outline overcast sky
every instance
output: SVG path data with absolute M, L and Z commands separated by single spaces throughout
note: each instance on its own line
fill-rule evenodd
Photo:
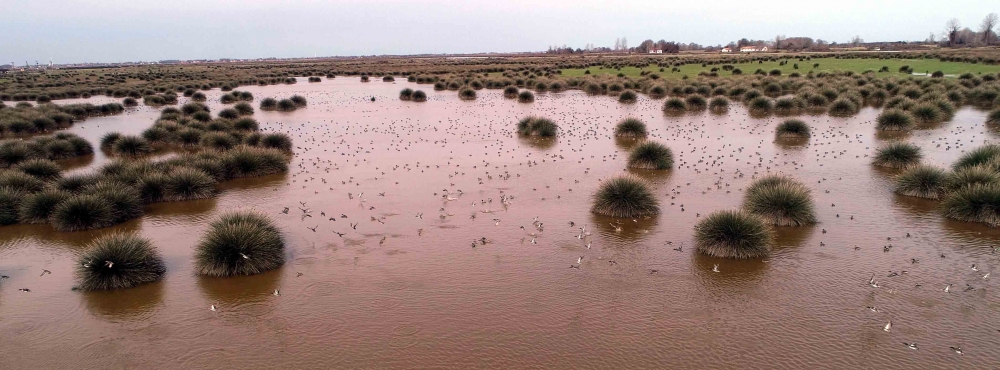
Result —
M 626 37 L 632 47 L 646 39 L 691 42 L 707 45 L 723 44 L 742 38 L 771 39 L 776 35 L 805 36 L 844 43 L 856 34 L 867 40 L 923 40 L 932 32 L 940 35 L 948 18 L 956 18 L 975 31 L 986 14 L 1000 11 L 1000 1 L 976 0 L 925 1 L 847 0 L 818 2 L 762 0 L 754 1 L 693 0 L 609 1 L 564 0 L 552 1 L 367 0 L 363 1 L 275 0 L 4 0 L 0 6 L 0 64 L 53 61 L 57 63 L 92 62 L 149 61 L 169 59 L 195 59 L 443 53 L 541 51 L 552 45 L 583 47 L 586 43 L 612 47 L 616 37 Z

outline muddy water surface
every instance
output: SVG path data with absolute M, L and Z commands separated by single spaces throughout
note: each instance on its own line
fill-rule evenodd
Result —
M 665 118 L 657 101 L 643 99 L 631 106 L 575 92 L 538 94 L 533 105 L 504 100 L 498 90 L 480 90 L 478 101 L 459 101 L 454 91 L 434 92 L 429 85 L 370 82 L 344 77 L 319 83 L 245 88 L 258 98 L 305 95 L 310 106 L 292 113 L 256 112 L 263 129 L 290 133 L 297 152 L 288 174 L 227 182 L 216 199 L 149 205 L 145 217 L 108 229 L 62 234 L 43 224 L 0 227 L 0 274 L 11 276 L 0 283 L 0 367 L 7 369 L 68 368 L 709 368 L 993 368 L 1000 362 L 1000 318 L 994 280 L 980 277 L 1000 265 L 991 248 L 1000 238 L 996 229 L 942 219 L 931 202 L 896 196 L 891 193 L 893 173 L 869 166 L 870 156 L 887 138 L 874 135 L 875 109 L 865 109 L 857 117 L 804 116 L 816 135 L 806 142 L 773 142 L 773 130 L 782 118 L 752 118 L 739 106 L 722 116 L 705 113 Z M 780 229 L 774 255 L 766 260 L 721 260 L 697 254 L 691 244 L 693 224 L 711 211 L 737 207 L 751 178 L 771 171 L 791 174 L 813 188 L 819 222 L 814 228 Z M 271 215 L 286 233 L 288 263 L 281 269 L 257 276 L 227 279 L 198 278 L 193 272 L 192 252 L 208 221 L 225 210 L 251 208 Z M 623 172 L 630 142 L 612 138 L 613 124 L 630 114 L 646 121 L 654 138 L 674 149 L 675 170 L 632 172 L 650 181 L 661 200 L 662 214 L 651 219 L 623 220 L 619 232 L 611 224 L 618 221 L 589 214 L 590 198 L 601 180 Z M 169 267 L 164 281 L 121 292 L 81 293 L 72 291 L 74 262 L 88 241 L 115 230 L 135 230 L 154 241 Z M 928 162 L 944 166 L 969 149 L 997 138 L 984 126 L 985 112 L 962 108 L 952 121 L 915 131 L 902 137 L 923 147 Z M 107 131 L 138 133 L 153 123 L 158 111 L 141 107 L 125 115 L 90 119 L 69 129 L 95 143 Z M 553 140 L 523 139 L 511 132 L 517 120 L 529 114 L 548 116 L 561 124 L 560 138 Z M 428 92 L 426 103 L 398 102 L 398 90 L 408 86 Z M 108 160 L 99 154 L 73 165 L 85 172 Z M 872 289 L 866 282 L 873 272 L 884 288 Z M 509 206 L 501 205 L 501 196 L 513 197 Z M 217 101 L 222 92 L 212 91 L 208 100 Z M 577 238 L 583 225 L 591 235 Z M 892 331 L 881 329 L 891 319 Z M 902 344 L 916 342 L 918 351 Z

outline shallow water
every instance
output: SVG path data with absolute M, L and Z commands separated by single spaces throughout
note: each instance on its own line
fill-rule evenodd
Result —
M 108 229 L 62 234 L 43 224 L 0 227 L 0 274 L 11 276 L 0 283 L 0 358 L 2 368 L 529 368 L 991 368 L 1000 362 L 1000 318 L 993 280 L 980 277 L 998 266 L 998 255 L 990 254 L 1000 232 L 987 227 L 944 220 L 935 210 L 936 203 L 892 194 L 892 172 L 871 168 L 868 158 L 885 139 L 875 135 L 873 120 L 878 110 L 867 108 L 855 117 L 804 116 L 815 134 L 807 143 L 773 142 L 773 129 L 783 118 L 751 118 L 737 105 L 726 115 L 701 113 L 665 118 L 656 99 L 623 106 L 610 97 L 590 97 L 576 91 L 538 94 L 533 105 L 504 100 L 498 90 L 480 90 L 476 102 L 459 101 L 455 91 L 434 92 L 431 86 L 340 78 L 320 83 L 244 88 L 257 98 L 305 95 L 310 106 L 292 113 L 256 112 L 263 129 L 287 132 L 294 138 L 295 154 L 289 174 L 227 182 L 216 199 L 149 205 L 145 217 Z M 815 227 L 779 229 L 774 255 L 767 260 L 724 260 L 698 255 L 690 243 L 694 222 L 711 211 L 739 207 L 743 189 L 754 175 L 780 171 L 797 177 L 813 189 L 819 223 Z M 208 222 L 224 210 L 251 207 L 271 215 L 285 232 L 289 261 L 281 269 L 253 277 L 214 279 L 196 277 L 192 263 L 193 249 Z M 612 138 L 613 125 L 628 114 L 645 120 L 654 138 L 674 149 L 675 170 L 633 172 L 653 183 L 663 214 L 648 220 L 623 220 L 623 231 L 615 232 L 610 219 L 590 214 L 590 198 L 601 180 L 623 172 L 630 142 Z M 112 293 L 71 292 L 75 259 L 87 242 L 114 230 L 134 230 L 155 241 L 169 269 L 163 282 Z M 947 166 L 963 152 L 997 137 L 984 126 L 985 112 L 964 108 L 952 121 L 913 132 L 905 137 L 925 150 L 926 162 Z M 142 107 L 122 116 L 93 118 L 68 129 L 94 142 L 110 130 L 139 133 L 155 120 L 157 111 Z M 511 133 L 516 121 L 530 113 L 554 118 L 563 130 L 558 140 L 522 139 Z M 395 97 L 404 86 L 422 89 L 430 96 L 426 103 L 399 102 Z M 76 165 L 83 172 L 108 160 L 99 154 Z M 873 272 L 883 289 L 872 289 L 866 282 Z M 576 238 L 583 224 L 592 234 L 584 240 Z M 514 197 L 509 208 L 500 204 L 501 194 Z M 544 232 L 532 228 L 534 217 L 544 223 Z M 208 100 L 216 103 L 221 92 L 211 91 Z M 902 342 L 917 342 L 919 350 L 910 350 Z M 948 346 L 961 346 L 964 357 L 951 351 Z M 302 218 L 301 201 L 313 216 Z M 473 241 L 483 237 L 490 241 L 472 248 Z M 580 269 L 569 269 L 582 256 Z M 891 319 L 891 333 L 881 329 Z

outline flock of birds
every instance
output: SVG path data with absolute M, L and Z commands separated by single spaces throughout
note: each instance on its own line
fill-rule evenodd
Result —
M 292 135 L 296 154 L 286 185 L 273 190 L 297 198 L 297 204 L 280 205 L 273 213 L 287 222 L 299 221 L 304 234 L 290 232 L 301 238 L 377 239 L 379 246 L 387 246 L 396 235 L 424 236 L 430 230 L 452 230 L 442 226 L 459 223 L 461 208 L 469 215 L 468 226 L 483 235 L 466 242 L 473 249 L 496 243 L 538 245 L 551 228 L 559 230 L 555 238 L 577 238 L 569 270 L 582 270 L 590 260 L 604 260 L 607 267 L 619 265 L 613 257 L 589 255 L 598 241 L 616 237 L 628 241 L 649 232 L 650 220 L 603 220 L 589 225 L 566 219 L 554 227 L 540 217 L 516 219 L 506 216 L 540 210 L 552 215 L 546 203 L 593 189 L 601 178 L 622 172 L 630 143 L 613 138 L 613 127 L 620 116 L 618 102 L 568 94 L 563 105 L 590 106 L 592 110 L 561 109 L 559 104 L 534 104 L 529 111 L 520 106 L 501 113 L 499 99 L 481 98 L 474 102 L 440 103 L 433 97 L 427 104 L 439 104 L 432 113 L 418 111 L 407 104 L 376 104 L 366 96 L 340 97 L 310 97 L 309 120 L 268 123 L 271 129 Z M 858 168 L 824 167 L 838 159 L 862 164 L 878 143 L 872 137 L 873 121 L 845 123 L 836 118 L 818 117 L 814 126 L 822 128 L 804 145 L 771 144 L 770 134 L 779 118 L 760 120 L 732 112 L 720 119 L 709 116 L 675 119 L 664 124 L 660 110 L 634 108 L 628 113 L 645 120 L 651 129 L 650 139 L 666 143 L 675 153 L 675 169 L 662 175 L 639 174 L 658 184 L 675 183 L 661 192 L 661 223 L 684 219 L 687 224 L 716 209 L 737 205 L 742 189 L 737 186 L 765 173 L 782 172 L 816 181 L 812 188 L 824 199 L 843 199 L 846 194 L 823 196 L 852 187 L 844 183 Z M 817 208 L 823 227 L 819 246 L 842 245 L 863 229 L 865 204 L 841 207 L 830 201 L 829 211 Z M 527 113 L 549 117 L 561 124 L 558 141 L 517 137 L 513 123 Z M 964 149 L 982 140 L 974 133 L 956 127 L 949 135 L 924 139 L 943 151 Z M 953 283 L 941 283 L 941 294 L 965 293 L 978 289 L 969 278 L 960 289 Z M 904 288 L 878 281 L 874 273 L 867 281 L 870 287 L 894 295 Z M 982 286 L 989 282 L 989 268 L 973 263 L 970 268 Z M 401 222 L 399 208 L 411 210 L 412 220 Z M 875 314 L 888 315 L 888 309 L 872 305 L 866 308 Z M 887 279 L 912 274 L 905 270 L 888 274 Z M 530 210 L 510 211 L 516 200 Z M 658 274 L 663 267 L 646 266 L 648 274 Z M 960 355 L 965 353 L 959 344 L 951 344 L 950 349 Z M 884 332 L 892 332 L 892 319 L 881 327 Z M 824 215 L 839 219 L 844 211 L 845 221 L 833 222 Z M 910 350 L 920 349 L 916 343 L 904 342 Z M 894 250 L 891 243 L 882 247 L 884 254 Z M 684 252 L 685 239 L 673 251 Z M 716 262 L 710 272 L 723 273 Z M 334 119 L 330 113 L 351 111 Z M 909 264 L 919 264 L 919 258 L 909 257 Z M 590 198 L 574 196 L 573 201 L 586 201 Z M 514 225 L 520 237 L 510 237 Z M 609 150 L 606 142 L 616 143 Z M 213 304 L 210 311 L 221 309 Z

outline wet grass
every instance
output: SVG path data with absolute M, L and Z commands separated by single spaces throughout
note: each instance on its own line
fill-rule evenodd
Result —
M 86 251 L 79 259 L 76 269 L 77 287 L 83 291 L 98 291 L 128 289 L 144 284 L 158 281 L 162 278 L 166 271 L 164 262 L 149 240 L 132 233 L 115 233 L 98 238 L 87 246 Z
M 944 170 L 937 167 L 924 165 L 918 165 L 907 169 L 896 178 L 896 185 L 894 191 L 898 194 L 908 196 L 930 199 L 940 199 L 945 193 L 949 175 Z
M 804 184 L 789 178 L 782 178 L 778 181 L 768 178 L 764 178 L 749 186 L 743 200 L 743 209 L 760 217 L 768 224 L 778 226 L 804 226 L 816 223 L 815 209 L 810 190 Z
M 651 141 L 644 141 L 632 149 L 627 160 L 627 164 L 628 168 L 654 170 L 666 170 L 672 168 L 674 160 L 672 152 L 669 148 L 662 144 Z
M 660 210 L 658 201 L 649 188 L 647 183 L 635 177 L 626 175 L 608 179 L 601 184 L 594 196 L 594 203 L 591 209 L 594 214 L 618 218 L 633 218 L 653 216 L 659 214 Z
M 196 247 L 195 265 L 199 274 L 208 276 L 221 277 L 259 274 L 279 267 L 285 262 L 283 237 L 271 220 L 261 214 L 252 212 L 233 212 L 224 215 L 210 224 L 209 229 Z
M 878 148 L 873 158 L 872 164 L 876 166 L 889 168 L 900 169 L 905 168 L 919 164 L 923 156 L 919 147 L 910 143 L 895 141 L 884 145 Z
M 748 212 L 736 210 L 715 211 L 696 223 L 694 237 L 697 250 L 701 253 L 715 257 L 740 259 L 763 258 L 770 255 L 773 236 L 772 231 L 763 218 Z

